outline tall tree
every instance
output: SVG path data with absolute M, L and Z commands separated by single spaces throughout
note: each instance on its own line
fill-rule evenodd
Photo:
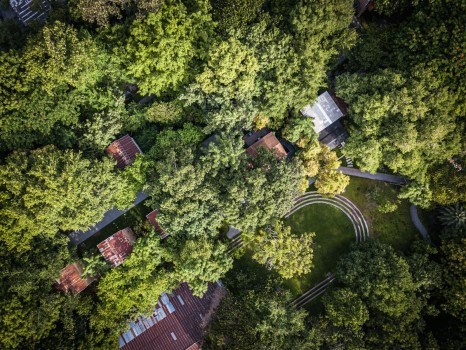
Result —
M 197 1 L 193 9 L 188 9 L 180 0 L 166 1 L 157 12 L 149 13 L 146 18 L 134 21 L 130 29 L 130 35 L 126 48 L 129 61 L 128 72 L 135 80 L 142 94 L 160 94 L 164 92 L 178 89 L 192 78 L 195 69 L 199 60 L 205 59 L 213 33 L 213 23 L 210 15 L 208 2 L 203 0 Z
M 1 182 L 0 198 L 2 203 L 0 210 L 0 238 L 10 250 L 24 251 L 30 249 L 30 241 L 37 236 L 52 238 L 60 231 L 82 230 L 87 228 L 101 219 L 106 211 L 116 205 L 123 207 L 127 206 L 133 199 L 126 196 L 126 184 L 114 169 L 113 162 L 107 159 L 100 161 L 89 161 L 80 154 L 72 151 L 61 151 L 52 146 L 48 146 L 31 152 L 15 152 L 8 157 L 5 164 L 0 166 Z
M 315 233 L 310 232 L 297 236 L 291 235 L 291 227 L 285 227 L 281 222 L 277 220 L 274 225 L 260 230 L 253 237 L 254 249 L 253 259 L 266 266 L 277 271 L 283 278 L 290 278 L 309 273 L 313 265 L 313 238 Z

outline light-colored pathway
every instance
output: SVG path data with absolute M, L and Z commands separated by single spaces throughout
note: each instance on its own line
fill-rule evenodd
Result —
M 135 200 L 131 206 L 123 210 L 119 210 L 115 208 L 110 210 L 105 213 L 103 219 L 95 225 L 91 227 L 86 231 L 75 231 L 69 235 L 70 240 L 73 244 L 77 245 L 81 243 L 95 234 L 100 230 L 108 225 L 121 216 L 133 207 L 139 204 L 150 196 L 142 192 L 139 192 Z
M 367 239 L 369 236 L 369 227 L 363 215 L 357 206 L 346 197 L 338 195 L 332 198 L 323 197 L 323 196 L 314 191 L 312 192 L 307 192 L 294 200 L 295 205 L 291 211 L 284 216 L 287 217 L 291 215 L 303 207 L 314 204 L 326 204 L 331 205 L 341 210 L 349 218 L 353 225 L 355 232 L 356 241 L 361 241 Z M 314 285 L 308 290 L 291 302 L 290 305 L 299 308 L 304 306 L 325 292 L 326 290 L 334 280 L 334 276 L 329 272 L 324 280 Z
M 431 243 L 431 241 L 427 230 L 420 220 L 418 215 L 417 206 L 413 205 L 411 205 L 410 209 L 410 213 L 411 219 L 416 228 L 427 242 Z
M 397 184 L 405 184 L 408 182 L 405 178 L 401 176 L 381 173 L 377 173 L 373 174 L 366 172 L 364 172 L 358 169 L 347 167 L 339 167 L 338 170 L 340 170 L 343 174 L 353 176 L 376 180 Z

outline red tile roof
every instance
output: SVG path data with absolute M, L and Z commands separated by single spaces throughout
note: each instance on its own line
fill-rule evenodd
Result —
M 203 297 L 199 298 L 192 295 L 186 283 L 182 283 L 171 295 L 163 295 L 159 301 L 155 308 L 156 312 L 152 315 L 145 319 L 141 318 L 137 321 L 131 323 L 131 328 L 120 336 L 119 340 L 122 350 L 199 350 L 202 339 L 204 330 L 210 320 L 214 310 L 217 306 L 224 295 L 226 291 L 216 283 L 210 283 L 207 291 Z
M 270 132 L 259 139 L 246 149 L 247 153 L 254 157 L 258 156 L 258 148 L 264 148 L 272 151 L 277 159 L 280 160 L 284 157 L 286 157 L 287 153 L 282 145 L 272 132 Z
M 57 280 L 57 285 L 62 291 L 67 292 L 72 292 L 77 294 L 84 290 L 88 285 L 94 281 L 94 278 L 88 277 L 85 279 L 81 278 L 83 271 L 82 263 L 79 260 L 78 262 L 70 264 L 61 270 L 59 280 Z
M 114 267 L 119 266 L 132 251 L 134 242 L 136 239 L 134 234 L 131 228 L 128 227 L 124 229 L 117 232 L 105 240 L 99 243 L 97 246 L 99 250 L 106 260 Z
M 121 138 L 113 142 L 108 146 L 106 150 L 108 154 L 112 155 L 117 162 L 117 167 L 123 168 L 128 165 L 132 163 L 136 157 L 137 153 L 143 153 L 133 138 L 128 135 L 126 135 Z
M 154 227 L 156 232 L 158 232 L 161 236 L 162 239 L 167 237 L 167 236 L 166 232 L 162 229 L 156 218 L 158 213 L 158 210 L 153 210 L 153 211 L 146 215 L 146 217 L 150 224 Z

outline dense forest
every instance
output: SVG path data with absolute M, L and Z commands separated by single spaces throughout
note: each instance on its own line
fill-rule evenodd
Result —
M 353 0 L 73 0 L 51 2 L 47 19 L 23 27 L 15 18 L 0 21 L 0 349 L 118 349 L 118 337 L 130 321 L 150 310 L 161 294 L 187 281 L 194 295 L 202 296 L 210 282 L 222 279 L 229 292 L 220 305 L 205 336 L 205 349 L 465 349 L 466 337 L 466 0 L 381 0 L 356 23 Z M 363 171 L 399 174 L 407 180 L 398 197 L 437 214 L 432 245 L 416 240 L 408 252 L 401 252 L 375 239 L 353 245 L 350 252 L 339 259 L 334 287 L 323 296 L 323 309 L 314 313 L 286 306 L 292 297 L 281 281 L 312 269 L 312 234 L 295 238 L 280 219 L 292 208 L 292 199 L 306 192 L 311 177 L 317 192 L 327 197 L 343 193 L 350 179 L 337 170 L 342 165 L 336 152 L 319 143 L 311 120 L 299 112 L 326 89 L 337 95 L 349 108 L 344 123 L 350 135 L 342 152 Z M 69 243 L 69 235 L 98 223 L 110 208 L 129 208 L 140 190 L 150 196 L 145 205 L 158 210 L 157 219 L 170 238 L 160 241 L 159 234 L 142 221 L 133 228 L 138 238 L 130 255 L 119 268 L 110 268 L 101 257 Z M 243 135 L 265 127 L 297 146 L 292 159 L 277 161 L 272 153 L 261 150 L 253 159 L 244 152 Z M 253 259 L 260 265 L 273 265 L 273 275 L 263 278 L 251 268 L 234 267 L 241 252 L 232 255 L 223 231 L 226 224 L 242 230 L 245 241 L 255 248 Z M 87 273 L 101 277 L 84 292 L 76 295 L 60 292 L 54 284 L 64 266 L 81 258 Z M 104 150 L 113 140 L 130 133 L 142 150 L 132 165 L 120 170 Z M 215 142 L 202 142 L 213 135 Z

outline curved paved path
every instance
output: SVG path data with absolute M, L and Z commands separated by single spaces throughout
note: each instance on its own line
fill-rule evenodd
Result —
M 285 215 L 285 219 L 300 209 L 306 206 L 314 204 L 327 204 L 341 210 L 349 219 L 353 225 L 355 232 L 356 240 L 361 241 L 369 237 L 369 228 L 367 223 L 359 208 L 346 197 L 338 195 L 331 198 L 325 197 L 314 191 L 310 192 L 307 192 L 301 196 L 294 199 L 294 205 L 290 212 Z
M 418 214 L 417 210 L 417 206 L 413 205 L 411 205 L 410 209 L 410 213 L 411 219 L 417 230 L 418 230 L 425 240 L 431 243 L 431 241 L 427 230 L 420 220 Z
M 316 204 L 328 204 L 341 210 L 349 219 L 352 222 L 355 232 L 356 241 L 361 241 L 367 239 L 369 236 L 369 227 L 363 215 L 357 206 L 348 199 L 346 197 L 338 195 L 332 198 L 323 197 L 323 196 L 314 191 L 312 192 L 308 192 L 294 199 L 294 206 L 290 212 L 285 215 L 285 219 L 297 211 L 309 205 Z M 300 308 L 307 304 L 325 292 L 328 287 L 334 280 L 333 274 L 329 273 L 324 280 L 315 285 L 291 302 L 290 305 Z

